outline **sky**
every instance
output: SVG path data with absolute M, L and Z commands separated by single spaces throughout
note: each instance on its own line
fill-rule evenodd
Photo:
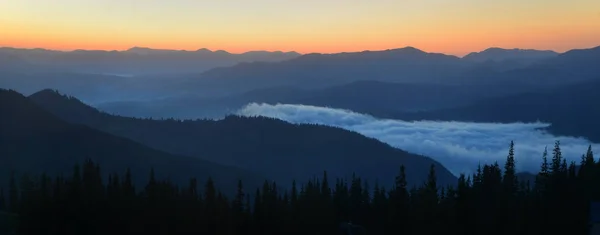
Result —
M 439 162 L 457 176 L 461 173 L 472 174 L 476 169 L 478 164 L 492 164 L 496 162 L 503 165 L 507 157 L 510 141 L 514 141 L 516 166 L 518 171 L 538 172 L 545 147 L 551 155 L 555 141 L 559 140 L 563 155 L 568 161 L 580 162 L 581 157 L 591 144 L 593 150 L 600 150 L 600 144 L 591 143 L 587 139 L 552 135 L 539 129 L 550 125 L 543 123 L 478 123 L 425 121 L 409 122 L 398 120 L 382 119 L 346 110 L 304 105 L 279 104 L 275 105 L 252 103 L 239 110 L 238 114 L 246 116 L 263 116 L 276 118 L 293 123 L 306 123 L 327 125 L 347 129 L 381 141 L 390 145 L 406 151 L 430 157 Z
M 65 50 L 83 49 L 122 50 L 135 46 L 169 49 L 195 50 L 201 48 L 239 52 L 256 50 L 334 53 L 344 51 L 378 50 L 411 46 L 427 51 L 459 55 L 492 47 L 540 49 L 554 50 L 560 52 L 575 48 L 588 48 L 600 45 L 600 0 L 419 0 L 116 0 L 0 0 L 0 46 Z

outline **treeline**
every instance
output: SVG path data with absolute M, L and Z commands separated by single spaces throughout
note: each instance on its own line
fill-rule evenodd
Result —
M 7 210 L 19 215 L 17 234 L 149 234 L 325 234 L 338 234 L 340 222 L 350 222 L 364 226 L 372 234 L 529 234 L 545 234 L 562 230 L 570 234 L 588 234 L 589 202 L 600 198 L 600 163 L 595 161 L 590 147 L 579 163 L 567 162 L 561 153 L 560 145 L 558 141 L 550 154 L 546 150 L 542 158 L 541 169 L 534 182 L 519 180 L 516 174 L 514 147 L 512 143 L 504 166 L 496 164 L 480 166 L 474 175 L 461 175 L 455 186 L 443 187 L 436 182 L 435 169 L 431 167 L 428 180 L 420 187 L 407 188 L 405 168 L 401 165 L 393 186 L 370 184 L 358 178 L 329 180 L 326 173 L 321 177 L 309 180 L 305 185 L 294 185 L 290 190 L 282 190 L 273 182 L 265 182 L 263 188 L 247 191 L 240 180 L 237 195 L 228 197 L 217 190 L 211 179 L 201 184 L 192 178 L 187 186 L 178 186 L 170 182 L 156 179 L 151 170 L 149 182 L 142 188 L 136 188 L 132 183 L 131 173 L 111 174 L 107 182 L 103 182 L 100 166 L 91 161 L 75 167 L 71 177 L 11 177 L 9 188 L 0 195 L 0 210 Z

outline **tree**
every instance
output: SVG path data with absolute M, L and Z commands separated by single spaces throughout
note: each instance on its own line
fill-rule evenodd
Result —
M 427 180 L 426 187 L 427 192 L 432 196 L 435 195 L 436 199 L 436 203 L 437 203 L 438 189 L 437 182 L 437 178 L 435 170 L 435 165 L 433 164 L 431 164 Z
M 243 187 L 242 181 L 240 180 L 239 179 L 238 183 L 236 196 L 233 202 L 232 206 L 233 210 L 237 213 L 235 214 L 239 216 L 245 211 L 244 201 L 245 203 L 245 193 Z
M 14 172 L 11 172 L 10 176 L 9 185 L 9 205 L 8 207 L 10 212 L 17 213 L 19 209 L 19 190 L 16 181 L 16 177 Z
M 505 192 L 509 194 L 509 196 L 514 196 L 517 192 L 518 188 L 518 184 L 516 176 L 515 164 L 514 149 L 514 143 L 512 140 L 510 143 L 508 156 L 507 157 L 504 168 L 504 173 L 503 180 L 504 188 Z
M 561 166 L 563 161 L 562 157 L 562 153 L 560 147 L 560 141 L 556 141 L 555 144 L 553 151 L 553 156 L 551 162 L 551 172 L 553 175 L 560 174 L 561 170 Z
M 7 209 L 5 196 L 4 195 L 4 189 L 0 189 L 0 211 L 5 211 Z

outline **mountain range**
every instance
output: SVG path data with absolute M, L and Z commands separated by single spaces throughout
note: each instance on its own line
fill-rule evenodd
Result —
M 592 78 L 598 71 L 594 63 L 598 58 L 598 48 L 571 51 L 559 54 L 548 51 L 520 50 L 493 48 L 461 58 L 437 53 L 428 53 L 412 47 L 391 50 L 328 54 L 314 54 L 299 55 L 292 53 L 278 59 L 259 59 L 261 54 L 275 55 L 282 53 L 251 52 L 236 55 L 217 51 L 200 50 L 195 52 L 133 48 L 127 51 L 89 51 L 57 52 L 40 49 L 28 50 L 4 48 L 4 55 L 0 49 L 0 59 L 6 66 L 0 65 L 0 87 L 14 89 L 27 95 L 45 88 L 56 89 L 76 96 L 82 100 L 93 105 L 112 102 L 144 101 L 165 99 L 176 100 L 188 97 L 213 99 L 231 96 L 245 96 L 245 93 L 285 88 L 316 90 L 346 85 L 353 82 L 364 81 L 428 85 L 457 85 L 472 88 L 467 94 L 481 90 L 489 90 L 488 95 L 504 95 L 539 89 L 545 89 Z M 171 74 L 155 71 L 163 66 L 181 66 L 202 67 L 205 63 L 194 58 L 203 54 L 233 56 L 256 55 L 255 59 L 232 63 L 228 66 L 214 67 L 203 72 L 177 68 Z M 129 69 L 142 67 L 144 75 L 131 77 L 118 70 L 119 66 Z M 85 71 L 89 66 L 98 68 L 94 75 Z M 444 108 L 456 104 L 443 104 Z M 157 62 L 162 58 L 169 62 Z M 415 110 L 410 106 L 404 110 Z M 209 65 L 213 59 L 206 59 Z M 87 59 L 87 54 L 95 55 Z M 123 58 L 131 62 L 123 62 Z M 459 88 L 463 93 L 465 88 Z
M 337 128 L 317 125 L 297 125 L 270 118 L 230 116 L 221 120 L 199 120 L 195 121 L 157 120 L 121 117 L 103 113 L 72 97 L 65 96 L 50 90 L 43 90 L 26 98 L 15 92 L 3 91 L 3 109 L 3 113 L 9 113 L 2 122 L 9 129 L 3 130 L 2 146 L 13 146 L 2 149 L 8 153 L 2 154 L 15 161 L 7 166 L 21 170 L 30 169 L 35 172 L 50 171 L 66 171 L 77 161 L 90 157 L 109 168 L 108 173 L 134 164 L 136 172 L 145 175 L 151 165 L 158 171 L 173 174 L 172 179 L 181 181 L 180 175 L 201 176 L 214 175 L 228 181 L 245 172 L 255 172 L 254 176 L 248 176 L 250 180 L 263 177 L 289 183 L 294 179 L 301 180 L 322 175 L 325 169 L 330 177 L 350 177 L 355 173 L 372 182 L 378 181 L 382 185 L 392 185 L 393 177 L 398 174 L 401 165 L 406 165 L 408 181 L 412 185 L 421 184 L 427 177 L 429 166 L 435 165 L 440 184 L 455 184 L 457 179 L 446 168 L 430 158 L 405 152 L 378 141 L 356 133 Z M 39 143 L 39 147 L 18 151 L 26 146 L 35 146 Z M 181 171 L 175 165 L 187 162 L 187 166 L 181 166 Z M 148 162 L 144 158 L 145 154 L 150 156 Z M 23 123 L 16 126 L 10 123 Z M 27 162 L 36 162 L 33 166 Z
M 141 47 L 134 47 L 124 51 L 79 50 L 69 51 L 60 51 L 41 49 L 23 49 L 6 47 L 0 49 L 0 58 L 10 56 L 14 57 L 22 62 L 48 69 L 68 70 L 73 72 L 99 74 L 106 74 L 122 76 L 136 76 L 154 74 L 187 73 L 196 73 L 205 71 L 212 68 L 232 66 L 238 63 L 260 61 L 270 62 L 286 60 L 300 56 L 297 52 L 265 51 L 251 51 L 239 54 L 235 54 L 221 50 L 213 51 L 203 48 L 195 51 L 154 49 Z
M 354 81 L 322 88 L 312 88 L 290 85 L 258 89 L 222 97 L 204 97 L 200 95 L 184 95 L 170 98 L 145 101 L 123 101 L 111 103 L 97 104 L 98 108 L 107 112 L 129 116 L 190 118 L 205 117 L 217 118 L 236 111 L 245 105 L 253 102 L 274 104 L 278 103 L 301 104 L 347 109 L 380 117 L 408 120 L 445 120 L 487 122 L 527 122 L 544 121 L 552 124 L 549 129 L 556 134 L 587 138 L 595 142 L 600 141 L 595 123 L 599 118 L 597 90 L 600 89 L 600 69 L 597 65 L 600 61 L 600 47 L 582 50 L 574 50 L 560 54 L 543 51 L 539 52 L 527 50 L 507 50 L 497 56 L 497 60 L 510 60 L 511 56 L 522 56 L 522 58 L 536 58 L 540 60 L 522 68 L 497 72 L 491 72 L 482 68 L 469 70 L 470 75 L 462 77 L 463 81 L 452 84 L 421 82 L 401 82 L 379 81 L 373 77 L 363 76 L 358 77 L 374 79 Z M 461 60 L 482 55 L 490 59 L 499 49 L 493 49 L 477 54 L 470 54 Z M 284 73 L 279 76 L 284 78 L 294 77 L 292 70 L 284 70 L 272 64 L 267 65 L 280 69 L 273 73 Z M 300 59 L 307 60 L 304 56 L 297 59 L 279 63 L 285 67 Z M 317 70 L 308 69 L 304 72 L 317 76 L 323 75 Z M 247 77 L 223 77 L 219 79 L 253 79 L 251 74 Z M 427 55 L 413 49 L 406 49 L 406 53 L 415 53 L 422 56 Z M 458 59 L 441 56 L 449 61 L 454 61 Z M 300 71 L 300 64 L 295 62 L 295 68 Z M 353 56 L 361 57 L 366 55 L 360 53 Z M 228 73 L 240 68 L 232 67 Z M 314 63 L 319 65 L 327 62 Z M 314 61 L 327 59 L 323 58 Z
M 448 120 L 474 122 L 499 122 L 503 123 L 522 122 L 534 122 L 539 121 L 552 124 L 548 130 L 558 135 L 584 137 L 594 142 L 600 142 L 600 130 L 597 125 L 600 118 L 600 74 L 596 80 L 569 85 L 547 91 L 534 91 L 503 97 L 483 99 L 472 104 L 458 107 L 413 113 L 401 112 L 389 115 L 395 118 L 406 120 Z
M 492 47 L 480 52 L 473 52 L 468 54 L 461 59 L 476 62 L 485 62 L 492 61 L 496 62 L 509 61 L 513 61 L 520 64 L 525 65 L 537 62 L 537 61 L 551 58 L 555 57 L 559 55 L 559 53 L 553 51 L 547 50 L 517 49 L 519 48 L 511 49 L 507 49 Z
M 490 61 L 482 63 L 470 61 L 471 56 L 464 58 L 435 53 L 429 53 L 410 47 L 393 50 L 330 54 L 308 54 L 294 59 L 273 63 L 259 63 L 239 64 L 233 67 L 212 69 L 187 82 L 186 88 L 204 92 L 204 88 L 210 88 L 212 94 L 221 91 L 229 93 L 242 92 L 263 88 L 283 86 L 291 86 L 312 89 L 344 84 L 361 80 L 401 83 L 462 85 L 511 88 L 516 91 L 559 85 L 594 78 L 599 69 L 596 63 L 600 57 L 600 47 L 582 50 L 573 50 L 551 57 L 533 57 L 537 60 L 528 66 L 511 69 L 493 69 L 488 63 L 506 63 Z M 532 58 L 529 53 L 537 54 L 537 51 L 525 51 L 520 58 Z
M 93 106 L 105 112 L 124 116 L 185 119 L 208 118 L 219 118 L 235 112 L 249 103 L 262 103 L 275 104 L 279 103 L 292 104 L 300 104 L 348 109 L 358 112 L 371 114 L 383 118 L 393 118 L 395 113 L 409 111 L 413 112 L 455 107 L 470 104 L 474 100 L 495 97 L 484 89 L 475 89 L 469 86 L 434 84 L 404 83 L 395 83 L 364 80 L 324 88 L 314 89 L 299 88 L 291 86 L 257 89 L 239 94 L 220 97 L 208 97 L 193 95 L 178 96 L 169 98 L 133 101 L 120 101 L 100 103 Z
M 593 141 L 600 141 L 594 121 L 599 119 L 597 91 L 600 79 L 600 47 L 557 53 L 546 51 L 490 49 L 461 58 L 407 47 L 399 49 L 350 53 L 296 55 L 291 58 L 259 62 L 241 62 L 229 67 L 213 68 L 203 72 L 179 70 L 176 75 L 148 70 L 150 74 L 132 77 L 104 71 L 107 67 L 118 68 L 118 63 L 110 59 L 135 55 L 137 63 L 150 67 L 157 65 L 139 58 L 182 58 L 204 54 L 237 56 L 226 52 L 201 50 L 194 52 L 168 51 L 138 48 L 120 52 L 87 51 L 57 52 L 42 50 L 27 50 L 3 49 L 0 54 L 0 87 L 15 88 L 29 96 L 3 90 L 2 113 L 11 113 L 3 117 L 2 156 L 15 157 L 9 168 L 21 171 L 68 172 L 72 165 L 90 156 L 110 171 L 121 171 L 134 164 L 141 179 L 152 166 L 181 182 L 192 175 L 203 179 L 214 174 L 225 182 L 231 182 L 243 177 L 256 184 L 264 179 L 279 179 L 283 182 L 320 175 L 324 169 L 333 177 L 349 177 L 354 172 L 371 181 L 390 179 L 402 164 L 407 165 L 410 184 L 419 184 L 425 179 L 429 164 L 437 165 L 440 183 L 455 183 L 455 177 L 437 162 L 427 157 L 411 154 L 353 132 L 321 125 L 298 125 L 263 117 L 241 117 L 228 115 L 251 102 L 302 104 L 348 109 L 373 115 L 377 117 L 410 120 L 447 120 L 489 122 L 545 121 L 551 123 L 550 131 L 557 134 L 585 137 Z M 58 56 L 55 64 L 36 62 L 32 58 L 46 58 L 53 54 Z M 39 148 L 18 152 L 19 148 L 38 144 Z M 45 88 L 56 89 L 79 98 L 69 97 Z M 218 120 L 177 120 L 210 117 Z M 154 121 L 145 117 L 166 118 Z M 124 68 L 132 68 L 136 66 L 123 64 Z M 93 103 L 99 110 L 85 103 Z M 146 162 L 146 154 L 153 160 Z M 49 157 L 39 160 L 44 153 Z

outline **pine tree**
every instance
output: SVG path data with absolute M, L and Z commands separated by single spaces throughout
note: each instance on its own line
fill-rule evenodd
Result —
M 547 159 L 548 151 L 547 153 L 547 148 L 546 146 L 542 155 L 542 162 L 540 167 L 540 171 L 536 177 L 535 178 L 534 190 L 535 190 L 538 195 L 540 195 L 546 193 L 547 189 L 548 182 L 550 174 L 550 169 L 549 164 Z
M 4 194 L 4 190 L 2 187 L 0 190 L 0 211 L 5 211 L 7 209 L 5 196 Z
M 330 200 L 331 196 L 331 189 L 329 185 L 328 180 L 327 172 L 325 171 L 324 170 L 321 186 L 321 194 L 323 197 L 324 202 L 326 202 Z
M 14 172 L 11 172 L 10 176 L 9 185 L 9 205 L 8 207 L 10 212 L 17 213 L 19 209 L 19 190 L 16 181 L 16 177 Z
M 293 179 L 291 193 L 290 193 L 291 198 L 290 200 L 293 207 L 295 207 L 298 199 L 298 194 L 296 181 L 294 180 Z
M 543 176 L 548 176 L 550 172 L 550 169 L 549 164 L 547 158 L 548 153 L 547 150 L 547 146 L 544 150 L 542 158 L 542 161 L 540 173 Z
M 406 170 L 404 165 L 400 166 L 399 174 L 395 178 L 395 182 L 394 186 L 389 194 L 390 214 L 389 222 L 388 222 L 391 232 L 398 234 L 399 233 L 405 233 L 409 231 L 411 224 L 406 220 L 410 219 L 408 215 L 410 206 L 410 198 L 406 176 Z
M 205 207 L 204 211 L 206 212 L 206 232 L 209 234 L 216 234 L 218 228 L 217 224 L 218 220 L 217 218 L 218 214 L 218 194 L 215 187 L 213 180 L 209 177 L 205 185 L 204 192 Z
M 437 178 L 435 170 L 435 165 L 433 164 L 431 164 L 428 176 L 426 185 L 426 189 L 431 195 L 435 195 L 437 200 L 438 193 Z
M 555 144 L 553 151 L 553 155 L 551 163 L 551 171 L 552 175 L 555 175 L 560 174 L 561 170 L 561 165 L 563 160 L 562 157 L 562 153 L 560 147 L 560 141 L 556 141 Z
M 245 194 L 243 187 L 242 181 L 240 180 L 239 179 L 238 183 L 236 196 L 233 202 L 232 209 L 239 215 L 245 210 L 244 206 Z
M 503 179 L 504 189 L 506 193 L 511 196 L 515 195 L 518 189 L 518 184 L 516 176 L 515 164 L 514 149 L 514 143 L 512 140 L 510 143 L 509 151 L 504 168 L 504 174 Z
M 406 166 L 402 165 L 400 167 L 400 171 L 398 176 L 396 176 L 395 183 L 395 190 L 407 190 L 407 183 L 405 167 Z
M 481 164 L 478 164 L 476 172 L 473 176 L 473 182 L 474 186 L 479 186 L 483 183 L 482 182 L 483 173 Z
M 595 159 L 594 160 L 594 156 L 591 145 L 589 145 L 586 153 L 586 161 L 589 163 L 594 163 Z

